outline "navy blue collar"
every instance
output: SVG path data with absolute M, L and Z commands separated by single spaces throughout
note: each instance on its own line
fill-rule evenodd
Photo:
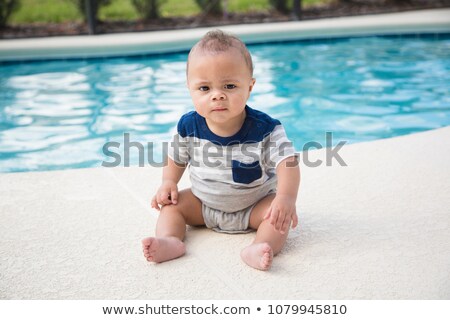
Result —
M 254 110 L 246 105 L 245 109 L 246 115 L 243 124 L 237 133 L 229 137 L 223 137 L 217 135 L 208 128 L 206 121 L 206 119 L 197 113 L 196 114 L 198 122 L 200 126 L 200 130 L 202 131 L 202 137 L 210 141 L 215 144 L 219 145 L 226 146 L 243 143 L 249 143 L 246 138 L 251 127 L 253 122 L 253 117 L 249 116 Z

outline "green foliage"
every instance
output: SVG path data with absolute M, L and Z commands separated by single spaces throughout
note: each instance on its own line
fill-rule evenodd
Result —
M 113 0 L 110 5 L 100 8 L 99 11 L 98 16 L 101 21 L 132 21 L 137 20 L 140 18 L 137 11 L 133 5 L 131 0 Z
M 97 0 L 93 2 L 93 15 L 97 20 L 99 8 L 110 4 L 112 0 Z M 86 9 L 86 1 L 84 0 L 71 0 L 76 6 L 79 12 L 84 18 L 86 20 L 87 20 Z
M 279 12 L 284 14 L 288 14 L 290 11 L 290 9 L 288 7 L 288 0 L 270 0 L 270 2 L 271 6 Z
M 16 24 L 41 23 L 58 23 L 70 21 L 81 21 L 82 17 L 78 12 L 75 6 L 71 3 L 67 1 L 43 0 L 20 0 L 21 5 L 19 9 L 11 15 L 10 22 Z
M 20 2 L 21 6 L 17 11 L 13 12 L 8 20 L 10 24 L 49 23 L 78 22 L 83 20 L 84 16 L 84 10 L 81 14 L 77 0 L 15 0 Z M 139 18 L 138 13 L 132 3 L 132 0 L 110 0 L 111 4 L 106 6 L 102 6 L 98 8 L 98 17 L 103 21 L 134 21 Z M 182 17 L 198 15 L 201 11 L 195 0 L 164 0 L 159 9 L 161 17 Z M 234 13 L 269 12 L 271 8 L 269 4 L 270 0 L 227 0 L 228 11 Z M 303 8 L 307 8 L 313 5 L 318 5 L 340 0 L 302 0 Z M 287 5 L 290 10 L 292 4 L 292 0 L 289 0 Z M 6 0 L 0 0 L 0 2 L 5 3 Z
M 266 0 L 228 0 L 227 5 L 229 13 L 230 12 L 243 13 L 259 11 L 258 12 L 264 11 L 262 12 L 268 12 L 268 11 L 270 7 L 268 2 L 270 1 Z
M 161 13 L 163 17 L 173 17 L 182 16 L 184 17 L 197 15 L 201 13 L 201 9 L 199 7 L 196 3 L 196 0 L 182 0 L 184 1 L 176 0 L 167 0 L 166 4 L 161 7 Z
M 139 15 L 143 18 L 147 20 L 160 18 L 161 15 L 160 10 L 161 5 L 167 1 L 165 0 L 132 0 L 132 3 L 136 10 Z
M 18 0 L 0 0 L 0 27 L 1 27 L 5 26 L 12 13 L 18 9 L 20 4 Z
M 223 14 L 223 10 L 221 2 L 221 0 L 196 0 L 197 5 L 201 8 L 204 13 L 206 13 L 214 15 L 221 15 Z

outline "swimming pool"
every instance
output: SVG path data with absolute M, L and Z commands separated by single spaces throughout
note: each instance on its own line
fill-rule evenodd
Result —
M 442 127 L 450 124 L 450 36 L 445 33 L 419 36 L 365 37 L 250 45 L 249 49 L 254 57 L 256 85 L 248 104 L 281 120 L 298 150 L 312 140 L 325 146 L 325 132 L 332 132 L 334 145 L 342 140 L 352 143 L 385 138 Z M 107 158 L 102 149 L 105 143 L 115 141 L 123 143 L 125 133 L 129 133 L 131 140 L 145 144 L 156 141 L 155 154 L 160 153 L 159 143 L 169 139 L 180 115 L 193 108 L 185 85 L 185 64 L 187 52 L 161 55 L 100 59 L 7 63 L 0 64 L 0 172 L 13 172 L 95 167 Z M 138 154 L 131 154 L 131 164 L 138 164 Z

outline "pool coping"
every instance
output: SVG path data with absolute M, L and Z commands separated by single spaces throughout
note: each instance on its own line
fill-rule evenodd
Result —
M 248 44 L 264 42 L 342 37 L 428 33 L 445 33 L 450 32 L 450 9 L 431 9 L 396 13 L 321 19 L 316 20 L 220 26 L 220 29 L 236 34 Z M 176 52 L 188 50 L 198 39 L 208 31 L 217 27 L 177 30 L 107 34 L 88 36 L 69 36 L 38 38 L 0 40 L 0 61 L 14 61 L 52 59 L 108 57 L 160 53 Z

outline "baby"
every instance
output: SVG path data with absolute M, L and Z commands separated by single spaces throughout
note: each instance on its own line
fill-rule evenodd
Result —
M 273 256 L 280 252 L 284 245 L 291 225 L 294 229 L 299 221 L 296 212 L 296 201 L 300 180 L 300 173 L 295 152 L 280 122 L 264 113 L 251 108 L 246 103 L 255 84 L 252 59 L 244 43 L 235 36 L 216 30 L 207 33 L 190 51 L 187 64 L 187 84 L 195 109 L 180 118 L 169 152 L 168 162 L 163 171 L 162 183 L 151 202 L 151 206 L 160 211 L 156 229 L 156 236 L 142 239 L 144 256 L 150 262 L 162 262 L 180 257 L 187 251 L 183 242 L 187 225 L 207 227 L 219 232 L 239 233 L 257 230 L 254 242 L 241 251 L 241 259 L 251 267 L 265 271 L 271 267 Z M 189 164 L 192 188 L 178 191 L 177 184 Z

